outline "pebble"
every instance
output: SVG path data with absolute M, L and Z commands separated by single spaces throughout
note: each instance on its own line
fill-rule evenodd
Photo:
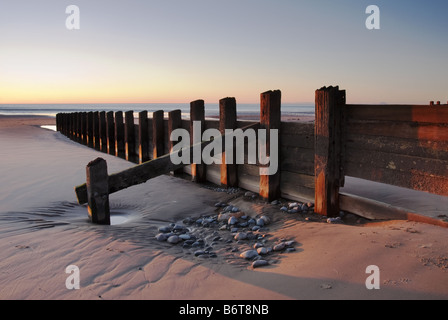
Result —
M 157 241 L 165 241 L 169 238 L 168 237 L 166 233 L 160 233 L 155 236 L 155 237 Z
M 248 191 L 246 192 L 245 192 L 244 196 L 248 197 L 252 197 L 256 195 L 252 192 Z
M 288 247 L 290 248 L 286 248 L 285 253 L 288 253 L 296 251 L 297 250 L 293 247 Z
M 259 248 L 264 247 L 264 244 L 259 242 L 258 242 L 254 244 L 253 247 L 254 249 L 258 249 Z
M 288 208 L 285 206 L 284 206 L 280 208 L 281 211 L 286 212 L 288 211 Z
M 295 241 L 293 240 L 289 240 L 291 241 L 287 241 L 285 242 L 285 246 L 290 247 L 294 245 L 295 243 Z
M 179 238 L 183 240 L 190 240 L 191 236 L 187 234 L 182 234 L 178 236 L 180 237 Z
M 176 244 L 182 240 L 176 235 L 173 235 L 171 236 L 167 239 L 167 242 L 172 244 Z
M 268 249 L 265 247 L 259 247 L 261 248 L 257 248 L 257 253 L 260 255 L 264 255 L 268 254 Z
M 255 226 L 253 226 L 251 230 L 253 231 L 257 231 L 261 229 L 261 227 L 257 225 Z
M 290 203 L 289 206 L 290 210 L 291 209 L 295 207 L 298 207 L 300 205 L 296 202 L 292 203 Z
M 201 255 L 204 255 L 205 253 L 205 251 L 203 250 L 198 250 L 194 252 L 194 255 L 197 257 Z
M 284 249 L 285 248 L 285 244 L 286 243 L 282 242 L 278 244 L 273 247 L 273 251 L 280 251 Z
M 275 200 L 270 203 L 273 205 L 279 205 L 281 202 L 279 200 Z
M 239 229 L 240 228 L 234 227 L 233 228 L 232 227 L 230 231 L 232 232 L 230 233 L 237 233 Z
M 246 250 L 240 254 L 240 257 L 250 260 L 251 260 L 259 256 L 257 251 L 255 250 Z
M 238 219 L 235 217 L 233 216 L 228 219 L 228 224 L 230 225 L 234 225 L 238 223 Z
M 162 226 L 164 227 L 160 227 L 159 230 L 158 228 L 159 232 L 163 233 L 167 233 L 171 232 L 171 227 L 167 226 Z
M 248 238 L 248 237 L 247 233 L 241 232 L 240 232 L 236 234 L 234 238 L 236 240 L 244 240 Z
M 269 265 L 268 261 L 259 259 L 260 260 L 257 260 L 252 263 L 252 267 L 255 268 L 256 268 Z
M 257 219 L 256 221 L 256 225 L 262 227 L 264 226 L 265 222 L 263 219 Z
M 333 218 L 329 218 L 327 219 L 327 223 L 334 224 L 343 223 L 342 219 L 340 217 L 337 217 Z

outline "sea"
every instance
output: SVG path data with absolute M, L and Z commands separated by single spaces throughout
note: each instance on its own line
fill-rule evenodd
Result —
M 85 112 L 92 111 L 128 111 L 132 110 L 136 113 L 146 110 L 150 113 L 155 111 L 162 110 L 166 112 L 178 109 L 180 109 L 184 119 L 189 117 L 190 103 L 139 103 L 125 104 L 121 103 L 119 104 L 0 104 L 0 115 L 31 115 L 50 116 L 55 117 L 57 113 Z M 282 115 L 287 116 L 314 116 L 314 105 L 310 103 L 308 104 L 282 104 Z M 259 114 L 259 104 L 237 104 L 237 115 L 250 115 Z M 219 115 L 219 104 L 209 104 L 205 103 L 205 116 L 210 117 Z

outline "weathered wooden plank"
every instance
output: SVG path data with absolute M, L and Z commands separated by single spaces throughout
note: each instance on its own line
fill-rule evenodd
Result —
M 153 130 L 152 134 L 153 150 L 153 159 L 157 158 L 164 154 L 164 114 L 163 110 L 159 110 L 154 112 L 153 111 L 152 124 Z
M 375 152 L 379 151 L 387 153 L 401 154 L 405 155 L 444 160 L 448 160 L 448 141 L 435 141 L 414 139 L 396 138 L 389 137 L 354 134 L 348 134 L 346 137 L 346 145 L 347 149 L 360 150 L 362 149 L 366 152 Z
M 253 165 L 249 165 L 245 164 L 246 165 L 239 165 L 237 166 L 238 174 L 238 186 L 247 190 L 254 192 L 258 194 L 260 191 L 259 184 L 260 180 L 259 175 L 259 169 L 257 166 Z
M 169 138 L 174 130 L 181 128 L 182 124 L 181 112 L 180 108 L 172 111 L 168 112 L 168 123 L 167 127 L 168 127 L 169 152 L 170 154 L 173 149 L 174 145 L 174 142 Z M 181 174 L 183 170 L 181 169 L 180 169 L 175 171 L 174 170 L 173 174 Z
M 361 164 L 349 163 L 347 166 L 347 175 L 373 181 L 397 186 L 420 191 L 424 191 L 444 196 L 448 196 L 448 178 L 444 177 L 439 177 L 422 174 L 417 170 L 408 172 L 403 172 L 391 169 L 383 168 L 373 168 L 367 169 Z
M 196 142 L 201 141 L 202 134 L 205 129 L 205 111 L 204 100 L 197 100 L 190 103 L 190 133 L 191 143 L 193 144 Z M 201 159 L 193 159 L 193 163 L 191 165 L 191 176 L 193 181 L 200 183 L 206 181 L 206 166 L 201 163 Z M 200 122 L 201 126 L 201 132 L 195 132 L 193 129 L 194 122 Z M 202 149 L 197 149 L 194 157 L 197 155 L 201 156 L 202 152 Z
M 271 144 L 276 144 L 280 147 L 280 131 L 278 135 L 278 141 L 271 141 L 271 130 L 276 130 L 281 131 L 281 90 L 277 90 L 273 91 L 268 91 L 260 94 L 260 128 L 267 130 L 266 152 L 267 156 L 270 156 L 270 148 Z M 271 201 L 280 197 L 280 169 L 275 173 L 270 175 L 260 174 L 260 196 L 268 201 Z M 279 153 L 279 162 L 281 161 Z
M 85 112 L 83 112 L 80 114 L 81 118 L 81 141 L 83 145 L 87 145 L 87 113 Z
M 280 164 L 280 170 L 288 171 L 297 173 L 301 173 L 305 174 L 314 175 L 314 149 L 307 149 L 288 147 L 281 147 L 280 150 L 281 159 Z
M 89 163 L 86 168 L 86 189 L 89 219 L 94 223 L 110 225 L 109 191 L 109 182 L 107 168 L 107 164 L 105 160 L 101 158 L 97 158 L 97 159 Z
M 363 120 L 379 120 L 383 121 L 406 122 L 429 123 L 434 123 L 444 124 L 448 123 L 448 106 L 446 105 L 433 106 L 423 105 L 346 105 L 345 111 L 350 119 Z
M 414 213 L 402 208 L 398 208 L 381 202 L 356 196 L 350 194 L 340 193 L 340 206 L 342 210 L 347 211 L 371 220 L 406 220 L 420 222 L 444 227 L 448 227 L 448 222 L 438 219 L 425 216 L 424 213 Z
M 88 112 L 87 115 L 87 145 L 92 148 L 94 147 L 93 122 L 93 112 Z
M 138 156 L 136 152 L 135 153 L 136 145 L 136 141 L 135 128 L 133 111 L 131 110 L 125 112 L 125 131 L 124 129 L 125 137 L 125 144 L 126 160 L 133 162 L 137 162 L 138 160 Z
M 100 150 L 105 153 L 107 153 L 107 134 L 106 117 L 106 113 L 105 111 L 101 111 L 99 114 L 100 120 L 99 120 L 100 140 Z
M 110 111 L 106 113 L 106 125 L 107 145 L 107 150 L 108 154 L 113 155 L 115 155 L 116 151 L 115 150 L 115 124 L 114 115 L 113 111 Z
M 220 115 L 219 129 L 221 134 L 225 134 L 225 129 L 235 129 L 237 125 L 236 101 L 235 98 L 224 98 L 219 101 Z M 220 183 L 225 186 L 232 187 L 238 187 L 238 182 L 237 169 L 235 151 L 235 146 L 232 142 L 233 156 L 230 160 L 231 164 L 226 163 L 226 155 L 225 151 L 222 154 L 222 163 L 220 167 Z M 222 150 L 226 150 L 225 142 Z
M 148 130 L 148 112 L 146 111 L 143 111 L 139 112 L 139 128 L 138 132 L 139 148 L 139 163 L 142 163 L 147 161 L 150 159 L 149 154 L 149 146 L 148 137 L 149 139 Z
M 347 160 L 345 164 L 347 175 L 351 170 L 351 166 L 355 165 L 356 166 L 362 165 L 365 170 L 370 170 L 376 168 L 381 168 L 406 172 L 418 172 L 419 174 L 443 177 L 448 177 L 448 161 L 435 159 L 424 158 L 390 153 L 386 153 L 379 151 L 372 153 L 362 149 L 357 149 L 347 148 Z
M 448 123 L 444 124 L 433 124 L 410 122 L 393 122 L 372 120 L 368 121 L 359 121 L 352 119 L 348 119 L 348 123 L 344 128 L 344 132 L 348 134 L 356 134 L 376 136 L 384 136 L 400 138 L 437 141 L 448 141 Z
M 339 215 L 339 187 L 342 187 L 344 182 L 344 175 L 341 170 L 343 161 L 341 158 L 342 142 L 342 134 L 341 130 L 342 122 L 342 110 L 345 104 L 345 91 L 340 91 L 338 87 L 326 87 L 316 90 L 315 97 L 316 112 L 315 137 L 315 212 L 322 215 L 335 216 Z
M 302 201 L 307 201 L 314 202 L 315 193 L 314 188 L 315 182 L 314 175 L 308 175 L 293 173 L 285 171 L 281 171 L 281 191 L 282 197 L 295 200 Z
M 124 159 L 126 158 L 125 141 L 124 130 L 123 113 L 122 111 L 119 111 L 115 112 L 115 149 L 116 153 L 115 154 L 116 156 Z
M 94 147 L 95 149 L 100 150 L 100 131 L 99 116 L 99 112 L 97 111 L 96 110 L 93 114 L 93 133 L 94 137 L 93 141 Z

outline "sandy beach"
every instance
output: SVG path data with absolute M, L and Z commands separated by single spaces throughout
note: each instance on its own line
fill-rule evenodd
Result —
M 88 223 L 86 207 L 78 205 L 73 187 L 85 182 L 85 165 L 100 155 L 107 161 L 109 173 L 113 173 L 132 166 L 129 162 L 82 146 L 53 131 L 39 127 L 56 123 L 53 118 L 1 116 L 0 121 L 0 185 L 0 299 L 95 299 L 214 300 L 365 299 L 448 299 L 448 244 L 446 240 L 448 229 L 428 224 L 405 221 L 368 221 L 349 214 L 342 224 L 328 224 L 326 219 L 311 213 L 294 215 L 282 213 L 277 205 L 266 203 L 257 197 L 247 196 L 244 190 L 231 194 L 175 177 L 166 175 L 110 195 L 113 226 L 99 226 Z M 217 215 L 221 209 L 214 206 L 218 202 L 236 206 L 249 217 L 267 216 L 270 221 L 262 230 L 255 233 L 261 239 L 236 241 L 228 230 L 183 223 L 186 218 L 195 219 Z M 156 240 L 159 229 L 172 223 L 187 227 L 214 249 L 215 256 L 195 256 L 195 249 Z M 286 241 L 293 241 L 291 252 L 275 251 L 266 256 L 270 265 L 254 269 L 249 261 L 241 258 L 240 254 L 262 240 L 267 248 Z M 80 289 L 68 290 L 65 281 L 69 275 L 65 271 L 68 265 L 77 265 L 80 273 Z M 380 271 L 379 289 L 366 289 L 366 267 L 376 265 Z M 289 201 L 281 198 L 283 205 Z

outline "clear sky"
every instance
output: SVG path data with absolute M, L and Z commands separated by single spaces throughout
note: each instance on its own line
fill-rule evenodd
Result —
M 241 103 L 257 103 L 261 92 L 280 88 L 284 103 L 299 103 L 314 102 L 314 91 L 322 86 L 337 85 L 347 90 L 347 103 L 427 103 L 431 100 L 448 101 L 448 0 L 384 0 L 125 0 L 0 0 L 0 103 L 128 103 L 189 102 L 196 99 L 204 99 L 210 103 L 217 103 L 220 98 L 231 96 Z M 380 10 L 380 30 L 368 30 L 365 25 L 367 5 L 377 5 Z M 71 4 L 80 8 L 80 30 L 66 29 L 66 8 Z

